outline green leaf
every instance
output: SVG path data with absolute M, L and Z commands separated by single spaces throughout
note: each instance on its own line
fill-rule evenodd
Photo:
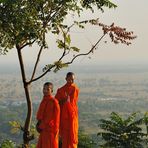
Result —
M 62 49 L 65 47 L 65 43 L 61 40 L 58 39 L 56 42 L 57 42 L 59 48 Z
M 54 71 L 55 73 L 63 68 L 68 67 L 68 64 L 64 63 L 61 62 L 63 61 L 57 61 L 55 62 L 54 63 L 55 67 Z
M 69 46 L 71 42 L 71 40 L 70 35 L 69 33 L 66 37 L 66 42 Z
M 71 47 L 69 48 L 76 52 L 79 52 L 81 50 L 79 48 L 75 47 Z
M 55 66 L 53 64 L 49 64 L 47 65 L 43 68 L 43 72 L 47 71 L 48 69 L 49 71 Z
M 16 121 L 9 121 L 9 123 L 11 126 L 11 133 L 14 134 L 20 132 L 21 128 L 21 126 L 20 122 Z

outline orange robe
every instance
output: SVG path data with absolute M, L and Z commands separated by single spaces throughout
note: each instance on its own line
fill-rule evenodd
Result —
M 67 99 L 67 101 L 61 104 L 60 105 L 61 114 L 60 115 L 60 134 L 62 141 L 62 148 L 77 148 L 78 140 L 78 109 L 77 105 L 78 99 L 79 90 L 75 84 L 72 84 L 70 85 L 67 84 L 65 85 L 59 89 L 58 90 L 56 96 L 55 96 L 58 100 L 59 102 L 65 99 Z
M 58 148 L 58 137 L 59 131 L 60 113 L 60 109 L 58 101 L 51 96 L 44 96 L 44 97 L 39 107 L 37 114 L 37 120 L 41 122 L 39 126 L 40 129 L 42 130 L 39 136 L 37 147 L 38 148 Z

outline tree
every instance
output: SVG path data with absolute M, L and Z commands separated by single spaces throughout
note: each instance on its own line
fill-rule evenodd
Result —
M 79 132 L 79 140 L 78 147 L 81 148 L 92 148 L 96 146 L 96 144 L 93 139 L 86 134 L 81 130 Z
M 95 19 L 80 21 L 75 21 L 71 24 L 65 24 L 64 21 L 70 12 L 80 17 L 84 10 L 89 10 L 93 13 L 95 9 L 103 11 L 103 7 L 114 8 L 117 6 L 108 0 L 95 0 L 91 1 L 85 0 L 80 0 L 76 1 L 70 0 L 28 0 L 1 0 L 0 3 L 0 54 L 5 55 L 11 49 L 16 49 L 20 65 L 21 72 L 27 104 L 28 109 L 26 118 L 25 123 L 22 129 L 23 131 L 23 135 L 24 147 L 29 145 L 29 141 L 33 139 L 33 137 L 30 132 L 30 127 L 32 116 L 32 100 L 29 92 L 29 88 L 32 82 L 36 81 L 41 78 L 49 72 L 53 70 L 55 72 L 59 70 L 64 67 L 66 67 L 70 64 L 72 64 L 74 60 L 80 56 L 85 56 L 93 53 L 99 43 L 105 35 L 109 35 L 113 43 L 118 43 L 120 42 L 129 45 L 131 40 L 135 38 L 132 32 L 127 32 L 125 28 L 118 27 L 113 24 L 108 26 L 103 24 L 99 22 L 99 19 Z M 103 34 L 93 46 L 85 53 L 79 53 L 80 49 L 74 46 L 71 46 L 71 40 L 70 31 L 72 27 L 77 26 L 83 29 L 85 24 L 89 24 L 99 26 L 103 29 Z M 57 35 L 61 35 L 62 40 L 57 38 L 56 43 L 58 47 L 62 52 L 61 57 L 52 63 L 45 66 L 41 75 L 35 76 L 40 57 L 45 48 L 49 47 L 47 37 L 50 34 Z M 26 71 L 24 66 L 23 51 L 27 48 L 34 46 L 32 45 L 37 45 L 39 50 L 37 56 L 36 62 L 35 62 L 31 78 L 27 80 Z M 64 58 L 68 57 L 72 50 L 76 53 L 69 61 L 64 62 Z
M 147 141 L 148 132 L 147 132 L 143 130 L 145 124 L 146 128 L 144 129 L 148 128 L 148 116 L 147 112 L 143 117 L 138 117 L 138 113 L 134 113 L 130 115 L 127 119 L 122 118 L 120 115 L 114 112 L 112 112 L 110 116 L 110 119 L 101 119 L 99 125 L 99 127 L 104 131 L 99 132 L 98 135 L 99 137 L 100 135 L 105 142 L 105 143 L 101 145 L 103 147 L 108 148 L 106 147 L 113 148 L 143 148 L 145 147 L 144 144 L 146 145 Z

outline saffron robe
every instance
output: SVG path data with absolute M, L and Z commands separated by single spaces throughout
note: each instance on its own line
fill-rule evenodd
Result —
M 78 109 L 77 105 L 78 99 L 79 90 L 75 84 L 70 84 L 72 85 L 67 84 L 57 90 L 57 93 L 55 97 L 59 101 L 60 105 L 60 112 L 61 110 L 60 119 L 60 134 L 62 141 L 62 148 L 77 148 L 78 140 Z
M 51 96 L 44 96 L 42 100 L 37 113 L 37 117 L 36 117 L 39 122 L 40 120 L 39 128 L 41 129 L 41 133 L 40 133 L 38 141 L 37 148 L 58 148 L 58 139 L 59 131 L 60 113 L 60 107 L 58 101 Z

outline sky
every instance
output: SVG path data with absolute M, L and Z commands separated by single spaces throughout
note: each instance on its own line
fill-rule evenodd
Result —
M 126 65 L 137 65 L 141 64 L 148 65 L 148 42 L 147 38 L 148 32 L 148 17 L 147 19 L 148 13 L 148 0 L 114 0 L 113 2 L 119 6 L 115 9 L 110 9 L 106 8 L 104 13 L 99 12 L 95 12 L 93 15 L 87 12 L 81 18 L 88 19 L 98 17 L 101 22 L 109 25 L 113 23 L 118 26 L 123 27 L 127 29 L 127 31 L 133 31 L 137 38 L 132 41 L 132 45 L 128 46 L 119 44 L 120 45 L 116 45 L 110 42 L 108 38 L 105 38 L 99 45 L 97 49 L 94 54 L 90 56 L 92 58 L 85 57 L 81 57 L 74 62 L 75 66 L 80 64 L 83 65 L 89 64 L 90 65 L 117 65 L 121 64 Z M 91 48 L 95 41 L 102 35 L 98 28 L 92 28 L 88 27 L 85 31 L 83 30 L 79 31 L 74 29 L 72 33 L 73 35 L 73 43 L 74 43 L 85 51 Z M 49 40 L 50 47 L 42 55 L 41 64 L 45 65 L 50 63 L 50 60 L 54 60 L 59 58 L 60 54 L 59 50 L 54 44 L 54 40 Z M 0 66 L 11 65 L 15 67 L 19 65 L 16 50 L 12 49 L 6 56 L 0 56 Z M 34 59 L 36 59 L 36 46 L 31 49 L 26 49 L 24 53 L 24 60 L 26 65 L 34 63 Z M 69 18 L 68 22 L 73 18 Z M 103 43 L 107 40 L 107 44 Z M 56 50 L 51 50 L 54 49 Z

